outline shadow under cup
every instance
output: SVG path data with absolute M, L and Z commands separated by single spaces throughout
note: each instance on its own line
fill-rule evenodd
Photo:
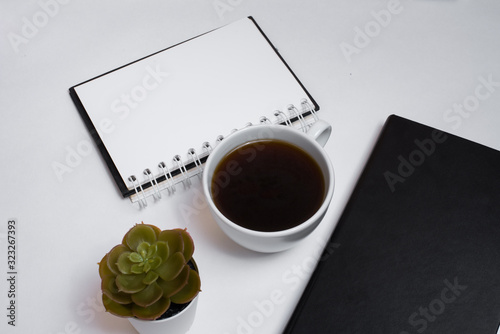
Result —
M 295 129 L 280 125 L 254 125 L 235 132 L 220 142 L 210 155 L 206 162 L 203 174 L 203 189 L 211 212 L 219 227 L 234 241 L 242 246 L 255 251 L 268 253 L 282 251 L 292 247 L 312 232 L 322 220 L 332 199 L 334 187 L 334 173 L 332 165 L 326 153 L 322 147 L 313 137 Z M 293 227 L 277 231 L 267 232 L 249 229 L 241 226 L 227 218 L 219 209 L 212 198 L 212 180 L 220 161 L 237 148 L 249 142 L 269 140 L 286 142 L 303 150 L 317 163 L 324 179 L 324 198 L 319 207 L 311 217 Z M 307 192 L 300 195 L 306 197 Z M 217 189 L 218 192 L 225 189 Z

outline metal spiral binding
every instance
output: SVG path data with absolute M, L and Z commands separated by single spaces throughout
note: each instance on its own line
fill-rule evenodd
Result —
M 154 192 L 153 196 L 156 198 L 161 199 L 161 194 L 157 181 L 153 176 L 149 168 L 146 168 L 143 173 L 147 176 L 149 181 L 152 185 L 155 192 Z
M 272 122 L 267 118 L 268 117 L 262 116 L 259 121 L 261 125 L 262 124 L 272 124 Z
M 191 186 L 191 181 L 189 177 L 187 169 L 185 165 L 180 156 L 181 155 L 175 155 L 173 159 L 173 160 L 177 165 L 182 175 L 182 182 L 185 188 L 187 188 Z
M 279 110 L 276 110 L 274 114 L 276 117 L 281 118 L 282 118 L 286 125 L 291 126 L 292 126 L 292 124 L 289 117 L 283 112 Z
M 209 142 L 204 142 L 202 145 L 203 149 L 209 154 L 211 153 L 212 149 L 212 148 Z
M 173 159 L 174 166 L 170 169 L 166 163 L 162 161 L 157 166 L 159 171 L 156 175 L 147 167 L 143 172 L 144 176 L 143 183 L 139 182 L 135 175 L 131 175 L 128 180 L 131 184 L 130 188 L 133 193 L 130 197 L 132 202 L 139 202 L 140 207 L 148 207 L 147 197 L 153 197 L 156 201 L 162 198 L 162 191 L 167 190 L 169 195 L 176 193 L 176 183 L 183 183 L 184 188 L 189 188 L 192 184 L 191 178 L 197 175 L 201 178 L 203 171 L 203 166 L 206 160 L 213 150 L 209 141 L 202 144 L 202 151 L 198 154 L 194 148 L 190 148 L 187 152 L 187 160 L 184 162 L 180 155 L 175 155 Z M 282 111 L 278 110 L 274 111 L 275 121 L 264 116 L 259 118 L 259 124 L 246 123 L 242 128 L 267 124 L 280 124 L 293 127 L 295 122 L 299 124 L 295 127 L 299 130 L 306 132 L 311 125 L 319 119 L 313 106 L 306 98 L 300 101 L 301 106 L 299 111 L 294 105 L 288 105 L 286 110 L 288 115 Z M 216 146 L 226 137 L 219 135 L 215 140 L 214 144 Z M 226 136 L 229 136 L 239 129 L 234 129 Z
M 160 162 L 158 165 L 164 176 L 166 181 L 168 182 L 168 186 L 167 187 L 169 194 L 171 194 L 175 193 L 176 187 L 175 189 L 175 184 L 173 181 L 173 177 L 170 170 L 167 168 L 165 163 L 164 162 Z
M 200 159 L 193 148 L 188 149 L 188 153 L 191 157 L 195 165 L 197 170 L 196 174 L 197 174 L 200 179 L 202 175 L 202 164 Z
M 300 113 L 294 105 L 289 105 L 287 109 L 288 109 L 291 118 L 296 117 L 297 117 L 299 121 L 300 125 L 300 129 L 304 132 L 308 131 L 307 130 L 307 126 L 303 116 L 302 113 Z
M 309 112 L 313 115 L 314 121 L 318 121 L 319 120 L 319 116 L 318 118 L 315 108 L 311 105 L 307 99 L 302 99 L 301 102 L 302 114 Z
M 136 193 L 136 194 L 140 201 L 140 205 L 143 207 L 147 207 L 147 200 L 142 185 L 137 182 L 137 177 L 136 179 L 135 175 L 131 175 L 128 179 L 129 181 L 133 183 L 134 189 Z M 140 192 L 136 189 L 139 188 L 140 188 Z

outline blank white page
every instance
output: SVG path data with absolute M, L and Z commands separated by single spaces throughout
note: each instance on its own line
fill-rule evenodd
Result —
M 271 117 L 276 109 L 283 110 L 290 104 L 300 106 L 300 100 L 309 96 L 250 18 L 245 18 L 137 61 L 74 87 L 78 96 L 125 183 L 131 190 L 133 185 L 126 179 L 131 175 L 136 175 L 141 181 L 143 169 L 148 168 L 156 174 L 158 162 L 164 161 L 168 167 L 173 167 L 172 158 L 178 154 L 186 161 L 189 147 L 200 152 L 202 143 L 206 141 L 213 143 L 218 135 L 228 135 L 232 129 L 243 127 L 247 122 L 257 123 L 261 115 Z

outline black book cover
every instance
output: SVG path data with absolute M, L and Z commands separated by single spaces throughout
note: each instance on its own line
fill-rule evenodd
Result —
M 326 249 L 286 328 L 285 333 L 379 333 L 411 334 L 415 333 L 496 334 L 500 319 L 500 152 L 473 142 L 394 115 L 389 117 L 333 234 L 329 243 L 339 247 Z

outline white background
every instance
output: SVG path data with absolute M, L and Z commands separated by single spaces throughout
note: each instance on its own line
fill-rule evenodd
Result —
M 135 333 L 127 320 L 114 317 L 102 311 L 97 263 L 133 224 L 143 221 L 165 228 L 187 227 L 196 242 L 195 257 L 200 267 L 203 289 L 191 333 L 279 333 L 285 325 L 314 266 L 314 261 L 337 221 L 387 116 L 397 114 L 500 150 L 500 3 L 495 0 L 334 1 L 192 0 L 27 1 L 1 0 L 0 5 L 0 170 L 1 174 L 0 213 L 1 270 L 0 281 L 0 328 L 2 333 Z M 330 209 L 323 223 L 307 240 L 291 250 L 278 254 L 264 255 L 242 249 L 226 237 L 208 214 L 196 179 L 192 189 L 154 203 L 144 210 L 121 198 L 68 93 L 69 87 L 181 41 L 251 14 L 321 107 L 320 116 L 333 125 L 333 135 L 326 147 L 336 170 L 336 190 Z M 17 218 L 17 267 L 18 273 L 16 327 L 7 326 L 7 246 L 6 231 L 9 218 Z M 67 166 L 62 176 L 53 166 Z

